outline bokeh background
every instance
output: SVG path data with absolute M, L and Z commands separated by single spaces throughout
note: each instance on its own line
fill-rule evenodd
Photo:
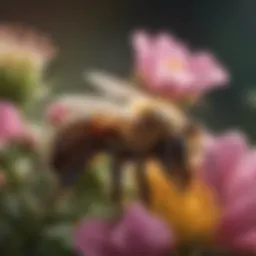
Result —
M 9 0 L 1 2 L 0 15 L 0 20 L 6 22 L 19 22 L 36 27 L 51 35 L 60 49 L 60 55 L 51 68 L 52 82 L 56 93 L 62 91 L 87 90 L 87 86 L 82 79 L 82 71 L 87 68 L 99 68 L 126 76 L 130 74 L 132 63 L 131 48 L 129 44 L 129 36 L 134 29 L 141 28 L 152 30 L 166 30 L 174 33 L 183 40 L 189 42 L 193 47 L 211 49 L 229 69 L 232 75 L 232 80 L 228 89 L 212 93 L 204 103 L 199 113 L 214 130 L 234 128 L 245 130 L 252 140 L 256 140 L 256 104 L 254 99 L 256 95 L 254 91 L 256 80 L 256 0 L 164 0 L 153 1 L 145 0 L 98 0 L 62 1 L 58 0 L 28 1 Z

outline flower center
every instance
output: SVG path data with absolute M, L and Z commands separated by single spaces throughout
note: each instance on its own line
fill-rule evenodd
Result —
M 179 72 L 183 70 L 184 68 L 184 63 L 181 59 L 177 58 L 170 58 L 172 59 L 168 59 L 164 61 L 164 65 L 168 71 L 173 72 Z

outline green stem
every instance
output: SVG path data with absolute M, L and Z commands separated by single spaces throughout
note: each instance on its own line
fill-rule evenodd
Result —
M 20 236 L 16 234 L 11 238 L 5 246 L 4 253 L 4 255 L 11 256 L 20 256 L 22 254 L 22 250 L 23 242 L 22 236 Z

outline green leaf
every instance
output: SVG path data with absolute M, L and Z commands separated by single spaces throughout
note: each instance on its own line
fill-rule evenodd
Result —
M 0 70 L 0 97 L 10 101 L 24 108 L 33 98 L 37 89 L 37 86 L 39 82 L 39 78 L 37 74 L 33 72 L 18 68 L 12 67 L 2 67 Z
M 49 239 L 59 241 L 65 245 L 65 247 L 70 248 L 72 248 L 72 238 L 74 227 L 74 225 L 69 223 L 61 223 L 59 224 L 53 225 L 48 228 L 44 231 L 44 235 Z
M 39 256 L 77 256 L 77 255 L 72 249 L 68 247 L 62 242 L 58 239 L 51 238 L 47 237 L 44 237 L 40 243 L 38 247 L 36 255 Z M 34 255 L 36 254 L 31 254 Z

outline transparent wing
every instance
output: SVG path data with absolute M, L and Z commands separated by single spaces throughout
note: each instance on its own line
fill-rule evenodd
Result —
M 118 100 L 128 100 L 134 98 L 145 98 L 146 96 L 142 92 L 135 88 L 135 87 L 132 83 L 112 75 L 107 73 L 108 72 L 96 71 L 85 71 L 84 74 L 84 79 L 89 82 L 97 89 L 106 96 Z
M 179 129 L 187 125 L 188 121 L 189 121 L 187 116 L 186 115 L 177 105 L 172 103 L 173 102 L 168 102 L 160 101 L 160 100 L 155 103 L 156 108 L 158 108 L 161 113 L 169 120 L 173 127 L 175 127 L 178 129 Z
M 136 88 L 133 84 L 109 74 L 105 72 L 95 71 L 89 71 L 84 73 L 84 78 L 92 84 L 106 96 L 109 98 L 125 103 L 128 106 L 135 106 L 135 109 L 141 107 L 149 106 L 157 108 L 168 118 L 173 125 L 177 125 L 177 127 L 181 127 L 186 124 L 188 120 L 186 116 L 180 108 L 175 104 L 171 102 L 164 101 L 158 98 L 155 98 L 154 95 L 144 93 Z
M 54 101 L 54 104 L 61 106 L 63 106 L 67 111 L 70 116 L 69 119 L 86 118 L 91 116 L 95 114 L 103 113 L 107 113 L 120 116 L 126 116 L 128 115 L 127 106 L 124 104 L 114 102 L 106 98 L 98 96 L 87 94 L 88 95 L 71 94 L 73 95 L 67 95 L 60 97 Z

